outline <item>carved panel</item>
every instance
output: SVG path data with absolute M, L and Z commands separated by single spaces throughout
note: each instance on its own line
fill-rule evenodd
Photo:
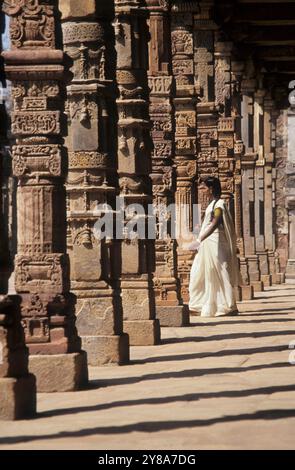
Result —
M 15 176 L 21 177 L 25 175 L 31 176 L 35 174 L 37 177 L 41 173 L 49 174 L 53 176 L 61 176 L 61 156 L 59 147 L 56 145 L 20 145 L 16 146 L 13 146 L 12 152 L 13 162 L 13 172 Z
M 42 47 L 47 48 L 54 48 L 55 43 L 54 24 L 54 17 L 53 6 L 44 4 L 40 5 L 40 0 L 5 0 L 3 3 L 3 12 L 11 16 L 10 25 L 10 33 L 12 48 L 38 48 Z
M 12 112 L 12 131 L 14 135 L 37 135 L 60 134 L 60 111 L 39 111 L 37 112 Z
M 56 292 L 62 292 L 63 286 L 62 259 L 63 255 L 57 254 L 42 254 L 38 255 L 17 255 L 15 259 L 15 283 L 17 292 L 29 292 L 35 289 L 52 289 Z

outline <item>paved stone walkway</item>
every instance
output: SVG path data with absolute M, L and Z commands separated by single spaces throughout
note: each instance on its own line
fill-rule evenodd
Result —
M 289 364 L 289 343 L 295 340 L 295 288 L 289 285 L 269 287 L 266 292 L 256 294 L 256 300 L 240 304 L 241 315 L 237 317 L 216 318 L 205 321 L 197 317 L 192 317 L 192 326 L 184 328 L 169 328 L 162 330 L 162 345 L 154 347 L 133 347 L 131 353 L 132 365 L 120 367 L 91 368 L 91 389 L 73 393 L 39 394 L 38 399 L 38 419 L 16 422 L 0 422 L 0 449 L 247 449 L 295 449 L 295 365 Z

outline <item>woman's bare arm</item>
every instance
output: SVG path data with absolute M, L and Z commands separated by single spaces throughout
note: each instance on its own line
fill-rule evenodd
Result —
M 222 209 L 218 208 L 217 207 L 214 211 L 214 216 L 212 221 L 208 228 L 206 230 L 199 239 L 201 243 L 203 241 L 211 235 L 216 229 L 221 222 L 222 218 Z

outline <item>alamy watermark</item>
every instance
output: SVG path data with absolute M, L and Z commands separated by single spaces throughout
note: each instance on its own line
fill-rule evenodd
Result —
M 195 204 L 191 205 L 187 204 L 178 205 L 174 204 L 167 205 L 163 204 L 148 204 L 147 207 L 137 203 L 126 204 L 126 199 L 122 196 L 116 197 L 116 205 L 115 209 L 106 203 L 98 205 L 92 213 L 93 217 L 97 217 L 97 221 L 94 225 L 94 236 L 98 239 L 112 239 L 121 240 L 128 239 L 132 240 L 137 239 L 161 240 L 174 239 L 186 241 L 190 241 L 192 237 L 198 235 L 201 227 L 201 204 Z

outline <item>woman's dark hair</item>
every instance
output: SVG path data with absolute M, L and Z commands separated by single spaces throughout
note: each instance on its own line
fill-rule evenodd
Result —
M 213 189 L 213 196 L 215 199 L 219 199 L 221 196 L 222 191 L 221 186 L 220 180 L 217 178 L 212 176 L 211 178 L 211 176 L 206 178 L 203 181 L 206 186 Z

